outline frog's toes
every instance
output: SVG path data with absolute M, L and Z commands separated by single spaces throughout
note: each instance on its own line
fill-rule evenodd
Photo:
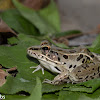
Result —
M 44 79 L 42 83 L 52 83 L 51 80 L 47 79 Z
M 61 82 L 53 80 L 52 81 L 47 79 L 46 79 L 41 83 L 46 83 L 54 85 L 57 85 Z
M 29 68 L 37 68 L 31 73 L 34 73 L 39 70 L 42 70 L 42 74 L 44 74 L 44 68 L 43 68 L 39 65 L 35 67 L 33 66 Z
M 54 84 L 54 81 L 48 80 L 50 79 L 46 79 L 41 83 L 45 83 Z
M 37 68 L 37 66 L 32 66 L 29 68 Z

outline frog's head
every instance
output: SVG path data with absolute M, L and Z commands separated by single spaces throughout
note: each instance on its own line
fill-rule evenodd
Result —
M 48 41 L 43 41 L 40 46 L 33 46 L 29 47 L 27 51 L 28 55 L 37 59 L 41 59 L 42 57 L 47 55 L 50 51 L 50 46 Z
M 32 57 L 39 59 L 39 55 L 40 56 L 42 52 L 41 51 L 41 47 L 39 46 L 32 46 L 27 49 L 27 54 Z

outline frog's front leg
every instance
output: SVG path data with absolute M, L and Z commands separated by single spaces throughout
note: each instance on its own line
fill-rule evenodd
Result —
M 68 78 L 68 71 L 64 71 L 66 72 L 63 72 L 57 75 L 54 79 L 55 80 L 50 80 L 46 79 L 42 82 L 44 83 L 49 83 L 50 84 L 57 85 L 61 84 L 65 82 L 69 83 L 70 81 Z
M 31 73 L 34 73 L 39 70 L 42 70 L 42 74 L 44 74 L 44 68 L 40 65 L 39 65 L 35 67 L 33 66 L 29 68 L 37 68 Z

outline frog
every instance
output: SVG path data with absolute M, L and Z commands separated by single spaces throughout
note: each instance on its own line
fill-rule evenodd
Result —
M 51 44 L 49 41 L 45 40 L 44 41 L 43 40 L 39 46 L 32 46 L 27 49 L 27 54 L 32 57 L 37 59 L 40 63 L 38 66 L 35 67 L 33 66 L 29 68 L 37 68 L 31 73 L 34 73 L 39 70 L 42 70 L 42 74 L 44 74 L 44 70 L 46 69 L 55 74 L 57 74 L 56 75 L 53 80 L 45 79 L 44 79 L 43 83 L 47 83 L 55 85 L 57 85 L 65 83 L 79 83 L 94 79 L 100 77 L 100 55 L 92 52 L 87 48 L 83 47 L 79 47 L 70 49 L 63 49 L 59 47 L 57 47 Z

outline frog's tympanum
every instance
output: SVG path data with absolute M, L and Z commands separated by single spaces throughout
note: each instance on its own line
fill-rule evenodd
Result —
M 44 74 L 44 69 L 47 69 L 53 73 L 57 73 L 58 75 L 53 79 L 55 80 L 50 80 L 46 79 L 42 82 L 52 84 L 57 85 L 55 84 L 69 83 L 78 83 L 83 82 L 96 78 L 100 77 L 100 59 L 99 55 L 96 54 L 91 52 L 86 48 L 82 47 L 80 47 L 73 49 L 64 49 L 50 45 L 51 44 L 47 41 L 43 41 L 40 45 L 41 46 L 35 46 L 29 47 L 27 51 L 28 55 L 37 59 L 40 63 L 41 64 L 36 67 L 29 67 L 32 68 L 36 68 L 33 72 L 33 73 L 41 69 L 43 74 Z

